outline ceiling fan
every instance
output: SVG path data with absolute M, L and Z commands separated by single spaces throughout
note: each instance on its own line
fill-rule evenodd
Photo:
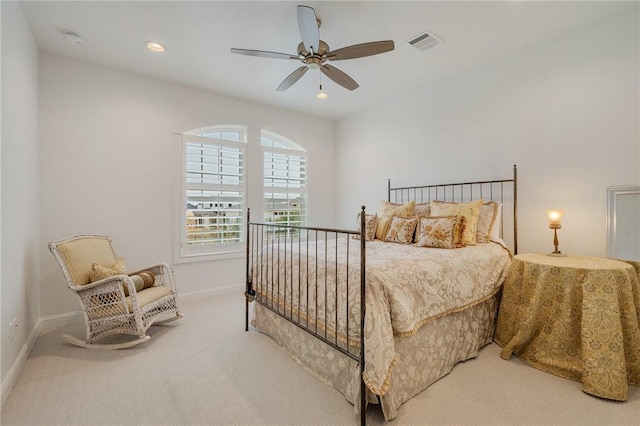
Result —
M 394 50 L 394 42 L 390 40 L 364 43 L 350 46 L 331 51 L 327 43 L 319 39 L 319 30 L 320 22 L 316 16 L 314 9 L 308 6 L 298 5 L 297 10 L 298 25 L 302 40 L 297 49 L 298 55 L 258 50 L 231 48 L 232 53 L 261 57 L 281 59 L 298 60 L 303 64 L 282 81 L 276 91 L 285 91 L 295 83 L 310 69 L 318 69 L 337 84 L 349 90 L 354 90 L 359 87 L 358 83 L 345 73 L 337 68 L 325 62 L 359 58 L 387 52 Z

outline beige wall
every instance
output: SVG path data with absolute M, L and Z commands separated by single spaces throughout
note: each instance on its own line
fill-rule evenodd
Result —
M 61 271 L 46 248 L 46 242 L 77 234 L 94 233 L 112 236 L 119 255 L 125 259 L 129 269 L 141 268 L 158 261 L 173 262 L 174 228 L 177 224 L 176 206 L 180 201 L 181 163 L 180 138 L 176 133 L 216 124 L 241 124 L 249 126 L 249 131 L 270 130 L 303 144 L 310 151 L 310 222 L 329 224 L 335 222 L 334 183 L 334 122 L 222 96 L 42 53 L 40 60 L 40 125 L 42 162 L 41 247 L 42 301 L 41 317 L 47 317 L 79 310 L 78 302 L 66 288 Z M 179 293 L 183 295 L 244 284 L 245 265 L 242 252 L 237 258 L 174 265 Z M 259 178 L 249 189 L 250 194 L 260 190 Z
M 559 232 L 560 247 L 564 252 L 606 256 L 606 189 L 614 185 L 638 185 L 640 181 L 640 83 L 639 13 L 635 12 L 618 16 L 527 49 L 519 53 L 418 89 L 411 94 L 372 108 L 338 123 L 337 144 L 337 181 L 349 184 L 338 187 L 339 222 L 345 226 L 352 224 L 359 205 L 366 204 L 374 211 L 380 199 L 386 198 L 387 178 L 399 186 L 466 181 L 510 177 L 513 163 L 519 166 L 519 252 L 552 251 L 553 234 L 548 228 L 545 209 L 565 209 L 562 228 Z
M 0 5 L 1 15 L 2 82 L 1 86 L 2 110 L 1 181 L 1 258 L 0 262 L 1 280 L 0 296 L 1 302 L 0 340 L 1 354 L 2 399 L 3 403 L 17 372 L 16 362 L 22 350 L 23 357 L 28 348 L 27 340 L 36 338 L 31 334 L 40 314 L 39 258 L 40 250 L 39 178 L 38 111 L 38 50 L 22 11 L 21 3 L 1 1 Z M 14 339 L 9 339 L 10 325 L 15 318 Z

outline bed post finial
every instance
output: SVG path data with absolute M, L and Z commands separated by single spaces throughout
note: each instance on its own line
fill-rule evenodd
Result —
M 360 218 L 360 233 L 361 241 L 364 242 L 366 238 L 366 206 L 362 205 L 364 206 L 361 206 L 361 212 L 359 216 Z

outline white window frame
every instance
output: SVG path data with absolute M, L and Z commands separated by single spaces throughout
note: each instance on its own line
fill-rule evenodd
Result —
M 248 199 L 247 186 L 248 177 L 247 168 L 248 159 L 247 128 L 238 126 L 215 126 L 183 133 L 181 140 L 181 192 L 179 198 L 179 202 L 177 234 L 178 246 L 175 251 L 174 262 L 178 263 L 240 257 L 244 255 L 246 243 L 246 231 L 245 220 L 242 221 L 240 242 L 223 242 L 198 246 L 191 246 L 187 244 L 187 193 L 187 189 L 222 190 L 242 193 L 242 211 L 246 212 Z M 187 183 L 187 143 L 193 143 L 232 147 L 241 151 L 243 165 L 242 170 L 242 185 L 201 184 Z M 201 136 L 199 135 L 213 132 L 240 132 L 240 142 Z M 240 217 L 245 217 L 243 212 Z

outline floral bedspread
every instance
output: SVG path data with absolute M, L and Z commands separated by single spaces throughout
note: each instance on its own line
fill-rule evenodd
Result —
M 363 380 L 374 394 L 384 395 L 388 389 L 396 356 L 393 337 L 414 335 L 421 326 L 444 315 L 465 309 L 488 299 L 498 291 L 512 262 L 509 251 L 501 244 L 491 243 L 449 250 L 381 242 L 374 240 L 366 243 L 366 266 L 365 369 Z M 252 254 L 252 278 L 257 297 L 283 315 L 353 353 L 359 352 L 360 296 L 360 241 L 340 238 L 326 241 L 300 242 L 285 244 L 264 243 L 258 252 Z

